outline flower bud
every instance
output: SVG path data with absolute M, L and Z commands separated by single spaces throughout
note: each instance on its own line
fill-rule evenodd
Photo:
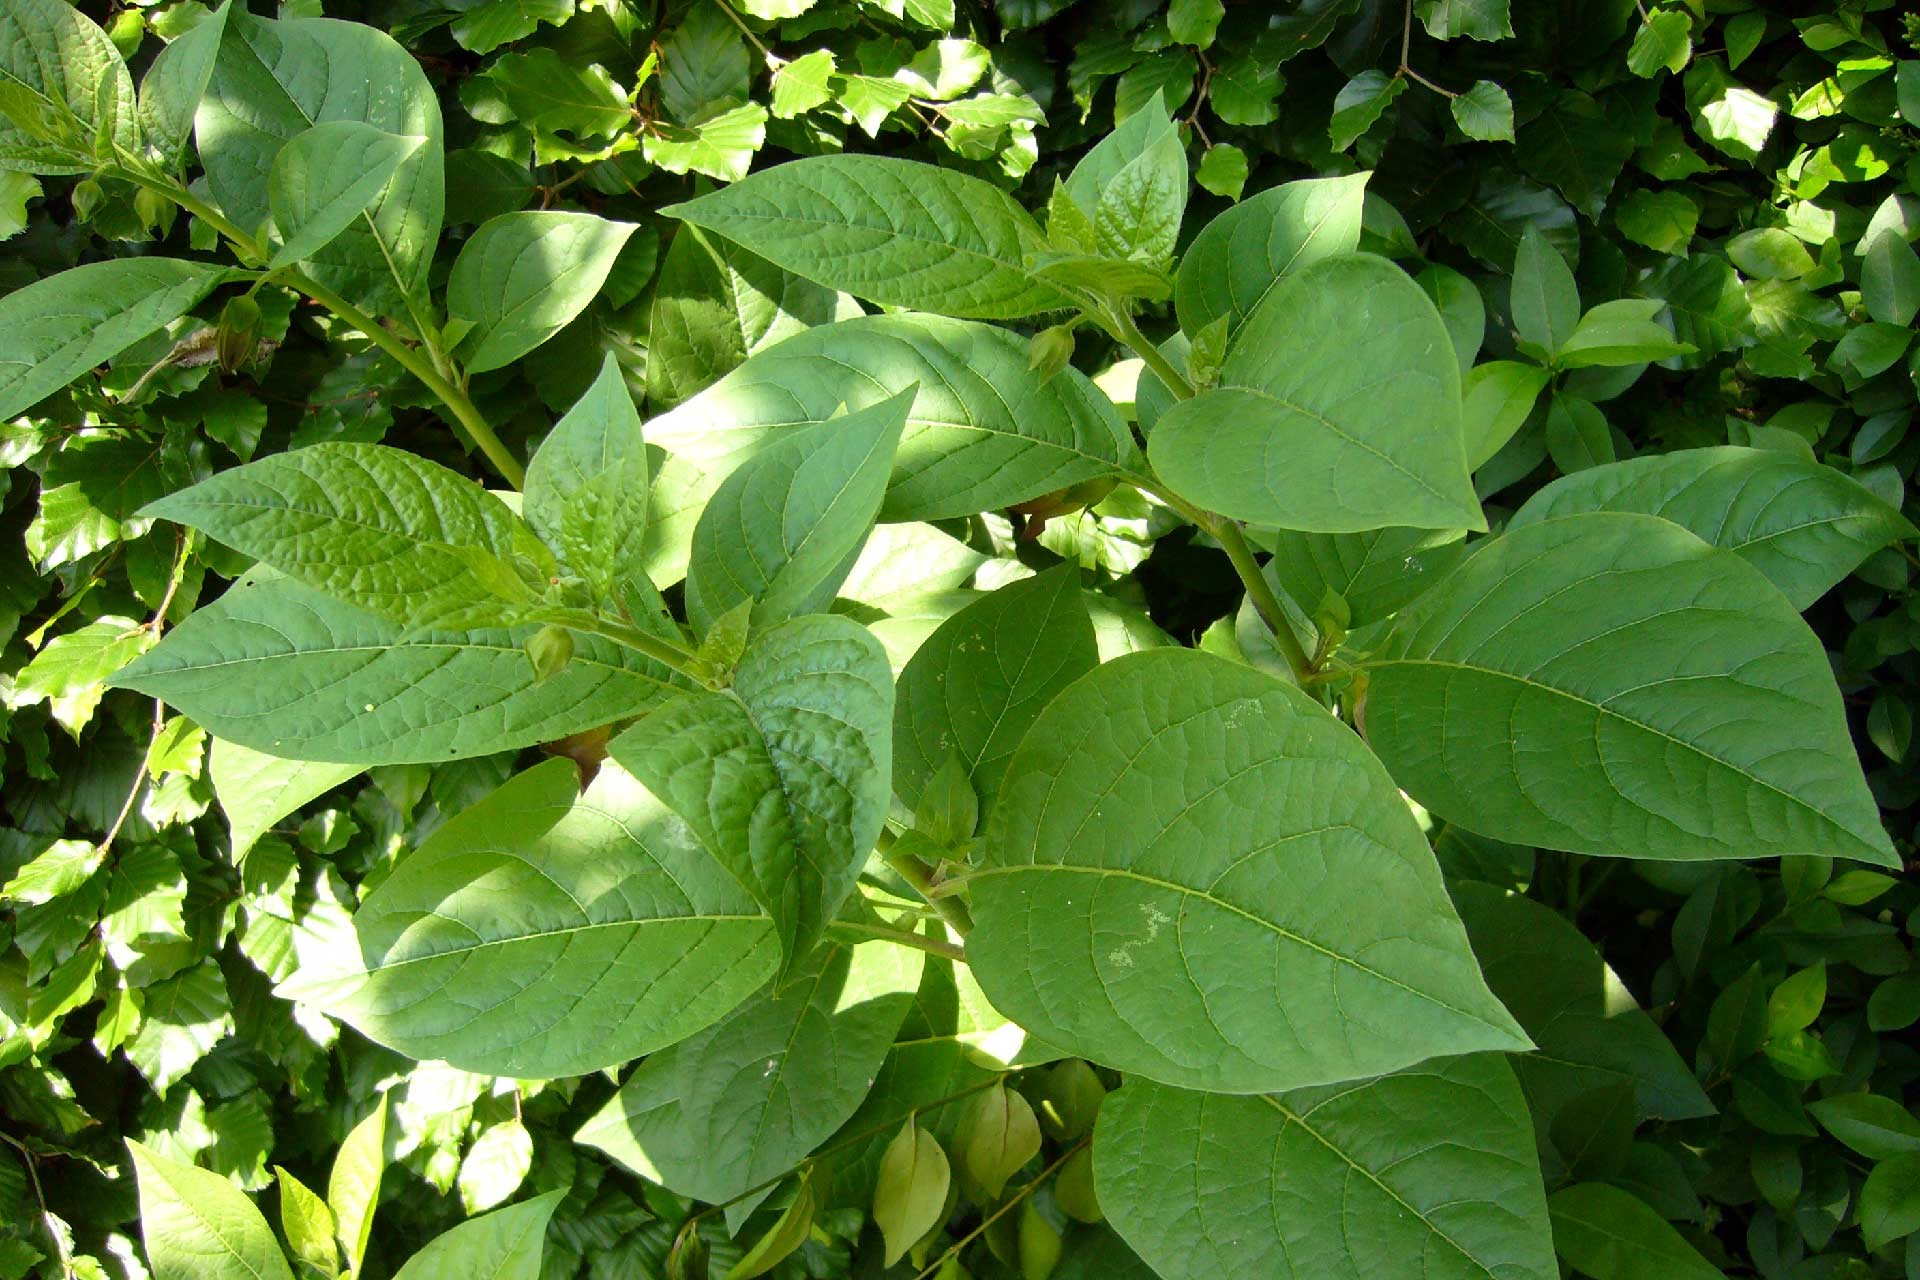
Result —
M 1072 324 L 1062 324 L 1048 328 L 1035 335 L 1030 342 L 1029 367 L 1040 374 L 1043 380 L 1049 379 L 1067 367 L 1074 353 L 1075 343 Z
M 70 198 L 73 209 L 77 217 L 84 221 L 90 221 L 106 202 L 107 196 L 101 184 L 93 178 L 84 178 L 74 186 Z
M 256 302 L 247 294 L 230 298 L 223 309 L 216 334 L 216 355 L 221 368 L 229 373 L 235 372 L 250 360 L 256 348 L 262 314 Z
M 544 680 L 562 670 L 573 656 L 574 644 L 571 632 L 565 628 L 549 624 L 541 628 L 526 642 L 525 651 L 531 663 L 537 680 Z

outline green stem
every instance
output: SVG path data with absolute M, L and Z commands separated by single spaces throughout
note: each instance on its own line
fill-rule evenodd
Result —
M 387 330 L 378 321 L 299 270 L 290 268 L 273 273 L 283 282 L 334 312 L 392 357 L 439 398 L 501 476 L 517 490 L 524 485 L 525 471 L 465 392 L 435 367 L 432 360 Z M 269 259 L 262 246 L 247 232 L 182 185 L 154 178 L 131 167 L 111 166 L 108 172 L 169 198 L 187 212 L 207 223 L 233 244 L 238 256 L 249 266 L 260 267 Z
M 1137 325 L 1120 305 L 1103 307 L 1102 324 L 1114 338 L 1133 350 L 1178 399 L 1192 398 L 1196 391 L 1191 383 L 1139 329 Z
M 1277 597 L 1272 590 L 1238 524 L 1230 519 L 1221 519 L 1213 530 L 1246 588 L 1256 611 L 1267 626 L 1298 680 L 1304 684 L 1313 671 L 1313 664 L 1293 630 Z
M 914 888 L 955 932 L 964 938 L 971 932 L 973 925 L 970 913 L 964 904 L 949 896 L 935 893 L 936 876 L 933 868 L 917 856 L 896 851 L 890 841 L 877 844 L 883 860 Z
M 830 932 L 882 939 L 913 948 L 960 963 L 967 963 L 964 948 L 947 940 L 930 937 L 924 934 L 891 928 L 887 926 L 858 921 L 837 920 L 829 928 Z
M 1047 1179 L 1051 1177 L 1072 1157 L 1091 1142 L 1091 1134 L 1082 1137 L 1031 1180 L 1017 1189 L 999 1206 L 915 1276 L 914 1280 L 928 1280 L 951 1258 L 956 1256 L 971 1242 L 990 1228 L 993 1223 L 1034 1193 Z
M 435 369 L 431 359 L 384 328 L 378 321 L 298 270 L 288 269 L 278 274 L 292 287 L 319 302 L 362 333 L 416 377 L 444 403 L 500 475 L 516 490 L 524 487 L 525 470 L 465 393 Z
M 537 619 L 583 633 L 597 635 L 640 653 L 685 676 L 711 691 L 718 691 L 722 686 L 711 669 L 688 650 L 625 622 L 617 621 L 583 609 L 565 609 L 536 615 Z

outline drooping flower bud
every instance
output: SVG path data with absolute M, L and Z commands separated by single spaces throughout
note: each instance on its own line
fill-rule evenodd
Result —
M 527 640 L 525 651 L 532 665 L 537 681 L 543 681 L 563 669 L 573 656 L 574 644 L 572 633 L 564 627 L 549 624 L 543 627 Z
M 216 338 L 216 355 L 221 368 L 228 373 L 236 372 L 248 362 L 256 349 L 262 314 L 252 297 L 243 294 L 232 298 L 225 304 L 219 321 Z

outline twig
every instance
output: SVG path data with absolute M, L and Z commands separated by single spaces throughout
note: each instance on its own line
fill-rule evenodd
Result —
M 829 928 L 830 932 L 850 933 L 885 940 L 916 949 L 960 963 L 967 963 L 964 948 L 949 941 L 921 934 L 860 921 L 836 920 Z

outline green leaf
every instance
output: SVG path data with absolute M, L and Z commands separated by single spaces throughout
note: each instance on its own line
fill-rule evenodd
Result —
M 54 638 L 19 671 L 9 702 L 16 707 L 47 699 L 55 719 L 76 738 L 93 716 L 110 678 L 152 646 L 155 633 L 133 619 L 108 615 Z
M 1066 180 L 1065 189 L 1075 205 L 1092 219 L 1098 253 L 1108 257 L 1142 262 L 1160 269 L 1170 264 L 1188 194 L 1188 171 L 1184 145 L 1162 99 L 1157 94 L 1143 107 L 1129 115 L 1080 159 Z
M 687 226 L 675 235 L 667 251 L 654 291 L 647 365 L 647 394 L 650 405 L 659 410 L 671 409 L 743 363 L 749 356 L 809 327 L 830 322 L 838 311 L 836 294 L 774 265 L 725 240 L 706 237 L 697 227 Z
M 1175 299 L 1182 330 L 1197 334 L 1223 315 L 1230 316 L 1229 329 L 1234 329 L 1269 295 L 1283 278 L 1326 257 L 1352 252 L 1359 244 L 1367 172 L 1346 177 L 1295 181 L 1270 188 L 1219 214 L 1198 233 L 1183 255 L 1176 280 Z
M 1920 1152 L 1920 1119 L 1898 1101 L 1884 1095 L 1867 1093 L 1846 1093 L 1809 1102 L 1808 1110 L 1830 1133 L 1853 1150 L 1870 1159 L 1884 1160 Z
M 1043 246 L 1033 219 L 1000 190 L 978 178 L 909 161 L 874 156 L 815 156 L 763 170 L 725 188 L 661 210 L 733 241 L 779 266 L 824 285 L 878 303 L 982 319 L 1011 319 L 1068 305 L 1054 290 L 1031 279 L 1023 268 L 1026 254 Z
M 747 98 L 753 68 L 752 57 L 738 27 L 716 4 L 693 5 L 660 45 L 660 104 L 672 119 L 690 124 L 712 103 Z
M 1470 470 L 1476 471 L 1498 453 L 1521 429 L 1552 376 L 1550 371 L 1538 365 L 1514 361 L 1492 361 L 1473 367 L 1462 381 L 1462 412 L 1466 459 Z
M 1249 172 L 1249 164 L 1245 151 L 1233 144 L 1222 142 L 1208 147 L 1195 174 L 1195 181 L 1208 192 L 1235 201 L 1240 200 Z
M 1389 105 L 1407 88 L 1407 81 L 1378 70 L 1367 70 L 1354 77 L 1337 93 L 1329 126 L 1329 135 L 1332 148 L 1336 152 L 1346 150 L 1376 123 Z
M 255 842 L 278 822 L 332 788 L 360 774 L 361 766 L 285 759 L 261 753 L 216 737 L 210 752 L 209 776 L 230 829 L 230 855 L 237 863 L 243 860 Z
M 1728 256 L 1739 269 L 1750 276 L 1765 279 L 1797 279 L 1813 271 L 1816 265 L 1812 256 L 1802 242 L 1790 233 L 1780 228 L 1758 228 L 1730 238 L 1725 247 Z
M 1884 232 L 1875 237 L 1862 256 L 1860 282 L 1863 305 L 1875 321 L 1903 327 L 1911 325 L 1920 310 L 1920 256 L 1900 234 Z
M 1624 299 L 1600 304 L 1587 311 L 1555 352 L 1556 363 L 1568 368 L 1629 365 L 1690 354 L 1696 349 L 1690 344 L 1678 341 L 1671 332 L 1652 319 L 1665 305 L 1656 299 Z
M 462 1206 L 469 1215 L 492 1208 L 510 1197 L 522 1184 L 531 1168 L 534 1141 L 528 1130 L 517 1120 L 508 1120 L 487 1129 L 471 1146 L 462 1160 L 457 1180 Z
M 274 1170 L 280 1199 L 281 1226 L 289 1247 L 297 1259 L 321 1270 L 324 1275 L 331 1277 L 338 1275 L 340 1258 L 335 1240 L 336 1231 L 333 1215 L 324 1200 L 285 1169 L 276 1166 Z
M 217 9 L 172 41 L 156 56 L 140 82 L 137 113 L 148 144 L 159 152 L 163 164 L 170 169 L 178 167 L 192 138 L 196 111 L 211 79 L 232 5 L 224 0 Z
M 792 1200 L 772 1226 L 725 1274 L 722 1280 L 748 1280 L 767 1273 L 811 1238 L 817 1208 L 815 1174 L 816 1166 L 810 1166 L 802 1172 Z
M 1670 1042 L 1591 943 L 1558 912 L 1527 898 L 1468 881 L 1455 881 L 1449 888 L 1489 987 L 1538 1047 L 1511 1060 L 1535 1118 L 1546 1127 L 1570 1101 L 1611 1088 L 1629 1086 L 1641 1118 L 1675 1121 L 1711 1115 L 1714 1108 Z
M 1012 760 L 986 835 L 984 863 L 967 877 L 976 927 L 968 940 L 970 966 L 994 1005 L 1048 1043 L 1120 1070 L 1181 1087 L 1251 1093 L 1347 1079 L 1440 1055 L 1527 1045 L 1514 1023 L 1485 990 L 1424 840 L 1383 769 L 1316 702 L 1275 678 L 1206 654 L 1166 648 L 1109 661 L 1058 695 L 1034 723 Z
M 722 481 L 696 525 L 685 594 L 687 616 L 698 633 L 705 634 L 717 618 L 743 602 L 752 602 L 751 623 L 760 628 L 800 615 L 824 611 L 854 562 L 878 515 L 906 417 L 918 388 L 908 388 L 881 402 L 851 414 L 780 435 Z
M 268 754 L 369 765 L 446 761 L 535 745 L 641 713 L 669 694 L 668 672 L 633 651 L 593 636 L 577 636 L 574 656 L 563 671 L 537 683 L 522 647 L 535 628 L 413 632 L 282 578 L 253 573 L 200 609 L 112 682 L 164 700 L 216 736 Z
M 585 580 L 597 607 L 615 613 L 622 607 L 629 577 L 642 572 L 649 485 L 648 463 L 641 425 L 617 358 L 609 351 L 596 378 L 544 440 L 528 466 L 521 509 L 527 521 L 572 573 Z
M 472 325 L 460 346 L 463 361 L 472 373 L 504 367 L 541 345 L 582 312 L 602 288 L 615 260 L 637 224 L 616 222 L 583 212 L 527 211 L 499 215 L 483 223 L 462 247 L 448 280 L 447 305 L 450 317 Z
M 1783 1037 L 1806 1028 L 1815 1021 L 1826 1001 L 1827 983 L 1824 963 L 1817 963 L 1791 975 L 1780 983 L 1769 996 L 1767 1011 L 1767 1033 L 1769 1037 Z
M 1867 1248 L 1874 1252 L 1891 1242 L 1920 1230 L 1920 1154 L 1905 1154 L 1877 1163 L 1860 1191 L 1858 1217 Z
M 1217 28 L 1224 14 L 1223 0 L 1173 0 L 1169 7 L 1167 18 L 1168 33 L 1173 40 L 1204 50 L 1213 44 Z
M 584 138 L 595 138 L 611 134 L 633 123 L 633 113 L 621 88 L 598 63 L 580 64 L 549 48 L 538 47 L 500 57 L 484 74 L 501 94 L 514 121 L 543 133 L 562 131 Z
M 494 603 L 502 609 L 538 603 L 537 591 L 553 573 L 553 555 L 505 503 L 470 480 L 413 453 L 382 445 L 318 444 L 235 467 L 148 505 L 141 514 L 188 525 L 348 604 L 411 627 L 425 626 Z
M 1607 1184 L 1587 1182 L 1564 1188 L 1549 1198 L 1555 1247 L 1560 1256 L 1592 1280 L 1726 1280 L 1725 1276 L 1687 1243 L 1660 1215 L 1632 1193 Z
M 365 1257 L 379 1198 L 379 1191 L 386 1160 L 386 1123 L 389 1103 L 384 1092 L 372 1112 L 360 1119 L 342 1142 L 330 1171 L 327 1195 L 328 1208 L 334 1220 L 337 1237 L 351 1271 L 357 1274 Z
M 661 123 L 642 137 L 643 158 L 667 172 L 679 174 L 697 172 L 732 184 L 746 177 L 753 156 L 764 143 L 767 109 L 759 103 L 749 103 L 720 112 L 687 127 Z
M 1777 450 L 1717 447 L 1636 458 L 1558 480 L 1535 493 L 1512 518 L 1510 529 L 1581 511 L 1627 511 L 1662 517 L 1747 560 L 1787 596 L 1797 610 L 1805 610 L 1876 551 L 1897 539 L 1916 536 L 1912 524 L 1850 477 L 1810 459 Z
M 1368 1080 L 1277 1094 L 1238 1097 L 1187 1091 L 1135 1078 L 1105 1102 L 1096 1130 L 1094 1172 L 1101 1206 L 1120 1235 L 1167 1280 L 1240 1275 L 1292 1280 L 1363 1280 L 1405 1273 L 1414 1259 L 1425 1275 L 1550 1280 L 1557 1276 L 1529 1114 L 1511 1071 L 1497 1055 L 1474 1053 Z
M 612 755 L 685 820 L 714 857 L 773 918 L 786 972 L 798 963 L 835 917 L 878 835 L 888 805 L 893 685 L 884 651 L 870 632 L 841 616 L 815 615 L 790 620 L 753 637 L 726 692 L 689 692 L 675 698 L 612 741 Z
M 106 852 L 101 846 L 82 840 L 55 840 L 21 867 L 0 888 L 0 894 L 23 906 L 42 905 L 73 891 L 88 881 L 101 866 Z
M 1691 16 L 1683 10 L 1670 9 L 1656 11 L 1645 19 L 1635 35 L 1627 55 L 1627 66 L 1637 77 L 1653 78 L 1661 68 L 1676 74 L 1684 70 L 1692 55 Z
M 107 33 L 64 0 L 10 0 L 0 11 L 0 81 L 6 84 L 10 111 L 0 118 L 0 167 L 46 175 L 90 173 L 97 136 L 131 157 L 140 154 L 141 142 L 133 85 L 126 64 Z M 20 126 L 13 109 L 56 125 L 58 142 Z M 0 418 L 12 417 L 14 412 L 0 412 Z
M 1219 387 L 1173 405 L 1158 421 L 1149 440 L 1149 456 L 1158 475 L 1182 497 L 1222 514 L 1264 525 L 1320 532 L 1350 532 L 1391 525 L 1437 528 L 1484 527 L 1462 452 L 1458 365 L 1448 333 L 1427 294 L 1398 268 L 1381 258 L 1354 253 L 1326 259 L 1282 279 L 1242 324 L 1221 370 Z
M 1669 522 L 1645 515 L 1605 512 L 1562 516 L 1517 528 L 1485 544 L 1442 584 L 1409 607 L 1371 663 L 1364 723 L 1368 740 L 1410 795 L 1440 816 L 1494 839 L 1595 854 L 1663 859 L 1728 858 L 1819 852 L 1889 866 L 1893 854 L 1857 766 L 1826 655 L 1787 601 L 1752 566 Z
M 1307 615 L 1331 594 L 1345 602 L 1348 627 L 1357 628 L 1388 618 L 1444 577 L 1466 552 L 1463 531 L 1389 528 L 1349 534 L 1315 534 L 1280 531 L 1271 538 L 1274 555 L 1266 571 Z
M 1718 150 L 1734 158 L 1748 162 L 1755 160 L 1766 143 L 1779 114 L 1779 107 L 1768 98 L 1734 82 L 1716 59 L 1695 59 L 1685 74 L 1686 100 L 1698 134 Z
M 1700 210 L 1693 200 L 1680 191 L 1640 189 L 1615 205 L 1614 216 L 1621 233 L 1632 241 L 1666 254 L 1684 257 L 1696 231 Z
M 306 263 L 306 272 L 355 303 L 384 311 L 405 299 L 424 299 L 428 273 L 441 230 L 444 201 L 442 125 L 437 98 L 414 56 L 374 26 L 326 19 L 271 21 L 239 11 L 229 15 L 213 74 L 194 118 L 198 151 L 214 201 L 233 222 L 250 233 L 270 216 L 269 175 L 281 147 L 319 123 L 353 120 L 392 135 L 427 139 L 402 163 L 368 212 Z
M 1450 99 L 1449 108 L 1455 123 L 1468 138 L 1479 141 L 1514 141 L 1513 103 L 1506 90 L 1495 82 L 1480 79 L 1466 91 Z
M 937 1227 L 947 1208 L 950 1166 L 941 1144 L 911 1116 L 882 1155 L 871 1214 L 884 1236 L 884 1263 L 891 1267 L 919 1240 Z
M 1009 760 L 1029 726 L 1060 691 L 1099 664 L 1092 624 L 1082 599 L 1078 566 L 1068 563 L 1028 579 L 1009 584 L 963 608 L 936 628 L 900 672 L 893 728 L 895 791 L 910 805 L 917 803 L 923 789 L 953 754 L 957 756 L 983 807 L 990 810 Z
M 111 259 L 78 267 L 29 284 L 0 298 L 0 396 L 0 420 L 11 419 L 190 309 L 230 275 L 218 265 L 155 257 Z
M 365 899 L 353 919 L 359 955 L 328 955 L 326 971 L 308 964 L 284 990 L 341 1016 L 370 1038 L 419 1059 L 443 1059 L 465 1070 L 528 1078 L 585 1074 L 663 1048 L 711 1024 L 767 979 L 774 960 L 772 928 L 721 869 L 693 844 L 668 810 L 619 770 L 603 767 L 588 791 L 579 797 L 574 763 L 556 758 L 527 771 L 442 826 Z
M 1512 316 L 1518 337 L 1550 354 L 1555 352 L 1572 336 L 1581 318 L 1579 293 L 1567 262 L 1536 227 L 1529 225 L 1522 235 L 1512 276 Z
M 696 515 L 724 477 L 745 458 L 789 428 L 827 420 L 841 407 L 857 412 L 918 384 L 880 518 L 889 521 L 938 519 L 1003 508 L 1111 474 L 1135 456 L 1131 437 L 1112 404 L 1075 370 L 1044 380 L 1028 368 L 1027 341 L 997 327 L 921 315 L 863 317 L 800 333 L 754 356 L 728 376 L 672 412 L 648 422 L 649 440 L 673 453 L 656 477 L 649 567 L 659 582 L 671 581 L 686 563 L 676 540 L 689 537 Z
M 648 1058 L 624 1083 L 617 1095 L 579 1130 L 574 1141 L 603 1150 L 623 1166 L 679 1194 L 710 1203 L 726 1202 L 779 1177 L 831 1136 L 859 1108 L 895 1037 L 921 979 L 922 952 L 878 941 L 854 946 L 831 944 L 820 949 L 776 991 L 763 991 L 719 1023 Z
M 0 172 L 0 240 L 8 239 L 25 229 L 28 224 L 27 203 L 32 200 L 44 195 L 40 181 L 30 175 L 12 171 Z
M 574 0 L 486 0 L 455 17 L 450 31 L 460 46 L 476 54 L 488 54 L 501 46 L 531 36 L 541 23 L 562 25 L 574 14 Z
M 1545 427 L 1545 438 L 1549 455 L 1562 473 L 1568 475 L 1614 462 L 1617 456 L 1608 423 L 1601 409 L 1582 397 L 1557 391 L 1551 395 Z
M 292 1275 L 270 1227 L 244 1195 L 223 1176 L 163 1157 L 131 1138 L 127 1142 L 138 1179 L 141 1227 L 149 1264 L 162 1280 L 292 1280 Z
M 1436 39 L 1444 40 L 1462 36 L 1482 41 L 1497 41 L 1514 35 L 1509 10 L 1509 0 L 1417 0 L 1414 7 L 1428 33 Z
M 771 86 L 771 113 L 775 119 L 790 119 L 829 102 L 832 96 L 830 80 L 836 68 L 835 54 L 829 49 L 816 49 L 808 54 L 783 64 L 774 71 Z
M 1546 97 L 1546 106 L 1518 129 L 1513 156 L 1528 176 L 1553 185 L 1588 218 L 1597 221 L 1626 162 L 1635 150 L 1634 128 L 1623 124 L 1617 102 L 1602 103 L 1575 89 L 1557 89 Z
M 394 1273 L 394 1280 L 472 1280 L 476 1275 L 492 1280 L 540 1280 L 546 1222 L 567 1192 L 563 1188 L 458 1224 L 429 1243 Z
M 356 121 L 342 120 L 320 124 L 296 136 L 277 153 L 269 179 L 269 204 L 282 241 L 267 267 L 274 271 L 313 257 L 359 219 L 379 199 L 401 164 L 424 144 L 425 138 L 393 136 Z

